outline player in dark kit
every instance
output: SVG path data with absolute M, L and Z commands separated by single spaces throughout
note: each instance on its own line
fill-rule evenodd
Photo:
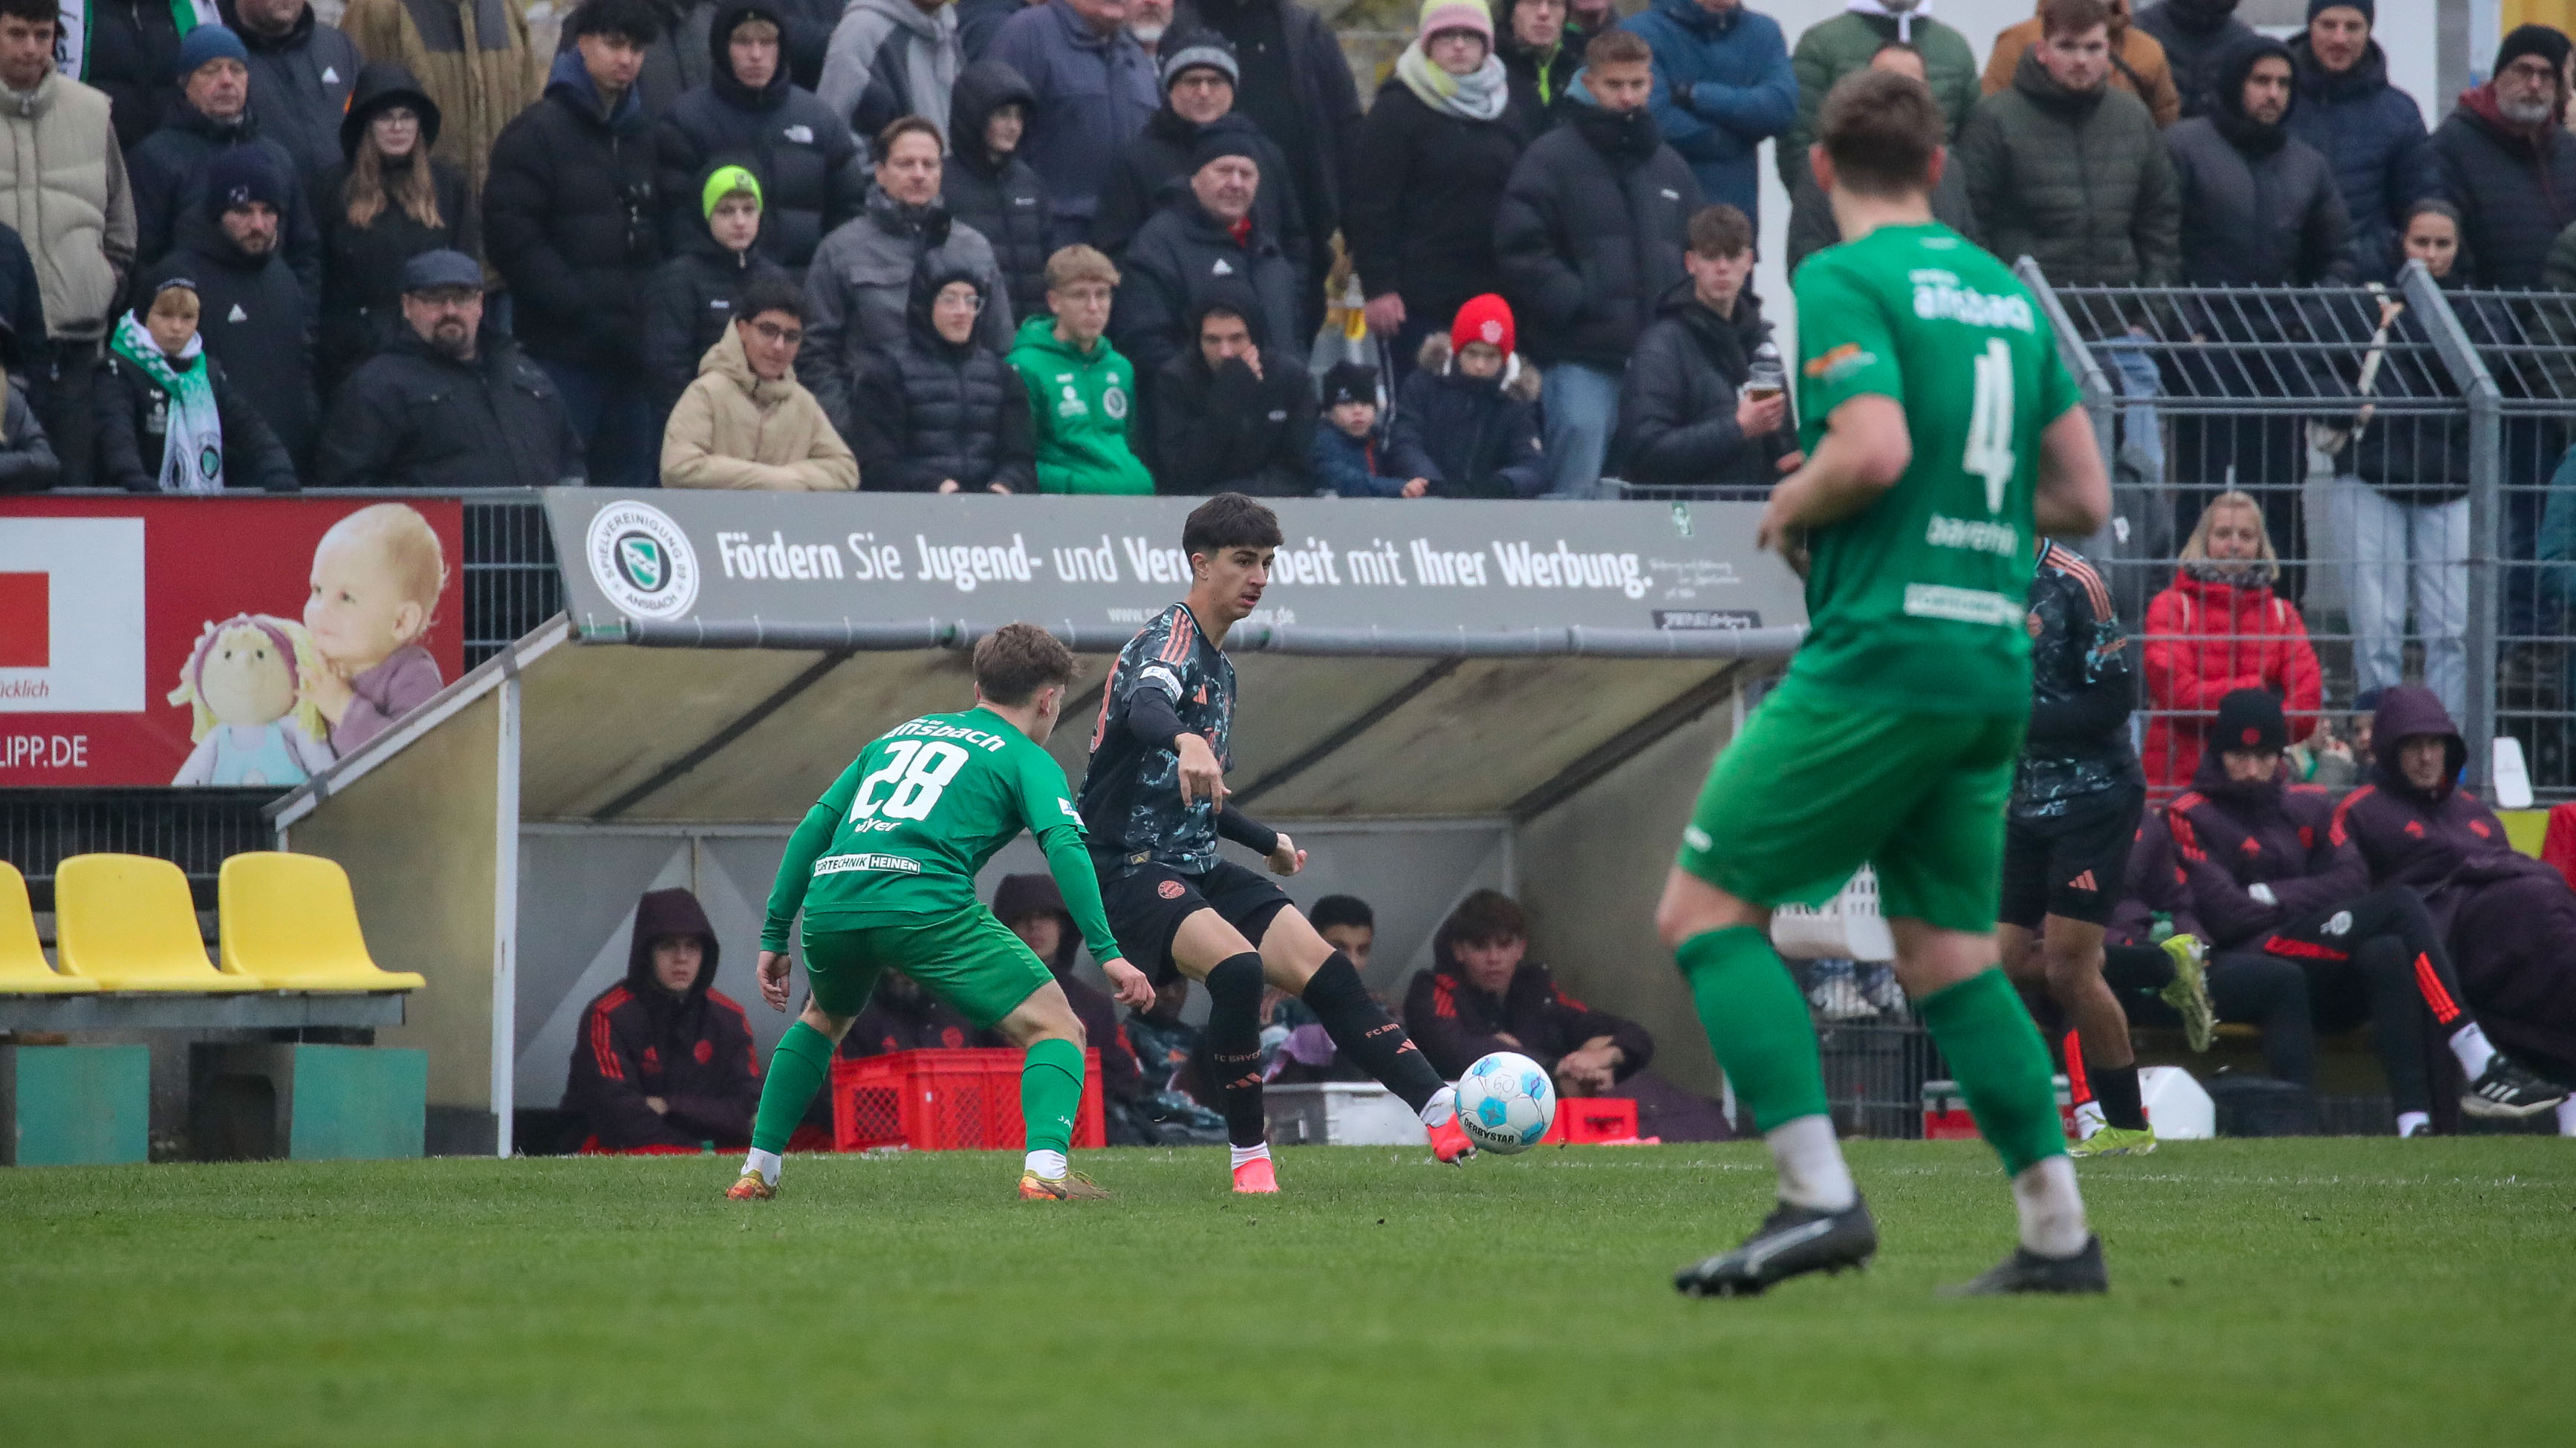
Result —
M 1458 1161 L 1472 1150 L 1455 1120 L 1453 1092 L 1397 1023 L 1370 997 L 1350 959 L 1322 938 L 1271 879 L 1218 857 L 1218 839 L 1229 839 L 1265 857 L 1274 875 L 1294 875 L 1307 858 L 1289 837 L 1223 805 L 1236 680 L 1221 646 L 1231 628 L 1258 606 L 1281 535 L 1274 513 L 1246 496 L 1231 493 L 1214 496 L 1191 513 L 1181 539 L 1194 576 L 1187 598 L 1165 610 L 1123 649 L 1106 684 L 1079 806 L 1094 852 L 1110 926 L 1137 966 L 1160 984 L 1175 971 L 1205 984 L 1213 1004 L 1205 1035 L 1232 1141 L 1234 1191 L 1259 1194 L 1277 1190 L 1262 1108 L 1259 1009 L 1265 981 L 1304 1000 L 1348 1059 L 1355 1060 L 1421 1114 L 1441 1161 Z

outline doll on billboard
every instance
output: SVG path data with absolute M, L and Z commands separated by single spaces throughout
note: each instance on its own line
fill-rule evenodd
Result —
M 324 534 L 314 556 L 304 621 L 322 662 L 309 693 L 327 722 L 331 754 L 343 758 L 440 690 L 444 683 L 435 660 L 419 642 L 429 630 L 447 573 L 440 541 L 422 514 L 405 504 L 385 503 L 357 509 Z
M 177 785 L 292 786 L 332 762 L 323 738 L 325 726 L 307 688 L 325 669 L 304 626 L 265 615 L 240 614 L 219 623 L 208 622 L 168 702 L 193 707 L 195 747 L 172 782 Z

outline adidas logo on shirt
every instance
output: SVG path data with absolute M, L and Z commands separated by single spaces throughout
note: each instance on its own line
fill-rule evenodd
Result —
M 247 320 L 247 314 L 237 301 L 229 310 L 226 321 L 235 323 Z
M 1234 270 L 1226 260 L 1220 258 L 1213 263 L 1211 275 L 1222 276 L 1232 275 Z

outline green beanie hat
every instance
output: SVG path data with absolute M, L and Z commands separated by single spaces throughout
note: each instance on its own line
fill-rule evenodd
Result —
M 761 186 L 756 176 L 745 167 L 730 165 L 716 169 L 708 178 L 702 190 L 702 211 L 704 217 L 710 219 L 719 202 L 727 196 L 746 191 L 758 202 L 762 200 Z

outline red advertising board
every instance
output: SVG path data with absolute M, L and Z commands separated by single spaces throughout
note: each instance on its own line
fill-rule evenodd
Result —
M 0 787 L 215 785 L 291 787 L 425 699 L 462 671 L 462 503 L 450 499 L 39 496 L 0 499 Z

